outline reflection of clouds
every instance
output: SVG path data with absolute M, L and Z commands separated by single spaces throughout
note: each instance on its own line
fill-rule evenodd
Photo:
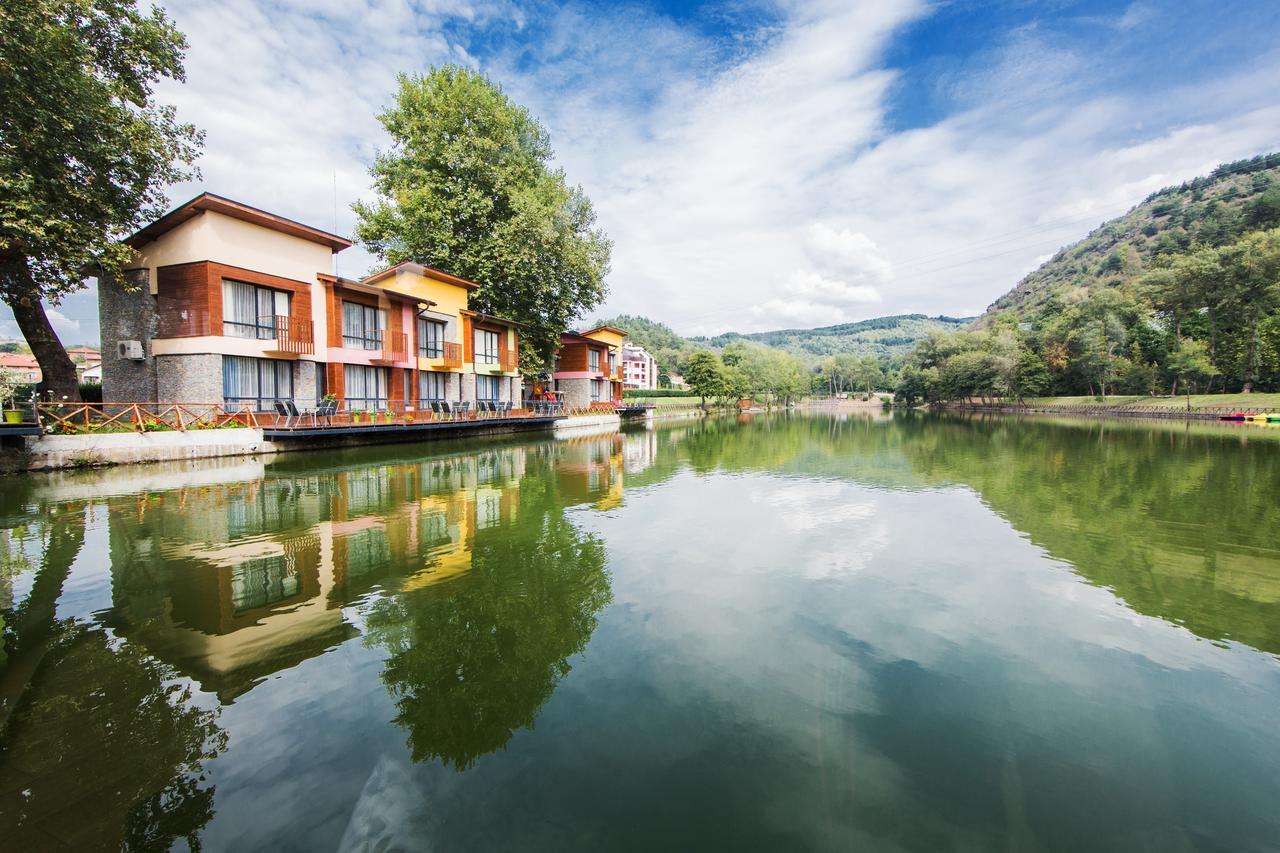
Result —
M 875 502 L 868 500 L 854 501 L 849 493 L 854 492 L 853 488 L 837 483 L 806 483 L 787 480 L 784 486 L 764 488 L 750 492 L 752 502 L 765 504 L 776 512 L 775 519 L 793 531 L 810 531 L 823 526 L 871 518 L 875 512 Z
M 1032 809 L 1049 808 L 1039 791 L 1060 783 L 1074 790 L 1105 785 L 1130 806 L 1123 792 L 1166 785 L 1142 764 L 1142 755 L 1169 754 L 1174 764 L 1189 758 L 1159 721 L 1172 716 L 1200 720 L 1215 737 L 1237 746 L 1255 735 L 1276 690 L 1274 661 L 1263 654 L 1226 652 L 1158 619 L 1138 616 L 1107 590 L 1086 584 L 1065 565 L 1048 557 L 965 489 L 889 492 L 847 483 L 743 475 L 678 475 L 656 491 L 634 496 L 623 519 L 592 519 L 610 548 L 616 594 L 612 636 L 594 645 L 594 672 L 608 683 L 650 697 L 656 708 L 697 708 L 712 733 L 727 726 L 768 754 L 785 755 L 800 777 L 775 779 L 763 820 L 777 828 L 811 827 L 806 847 L 834 850 L 860 838 L 877 847 L 896 835 L 874 832 L 875 813 L 911 814 L 922 837 L 962 838 L 967 817 L 919 807 L 920 798 L 936 792 L 946 804 L 970 795 L 999 798 L 1009 772 Z M 670 759 L 636 755 L 636 762 L 680 765 L 682 755 L 720 754 L 714 741 L 684 733 Z M 945 750 L 933 757 L 925 745 L 945 733 Z M 1235 786 L 1221 797 L 1258 798 Z M 586 678 L 566 685 L 568 690 L 592 690 Z M 695 546 L 709 541 L 718 545 L 710 554 Z M 619 707 L 603 713 L 627 717 L 633 713 Z

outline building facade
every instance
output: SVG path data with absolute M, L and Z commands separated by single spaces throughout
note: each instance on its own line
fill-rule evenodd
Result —
M 420 408 L 432 401 L 520 400 L 517 324 L 468 310 L 468 295 L 479 286 L 439 270 L 406 262 L 355 281 L 332 274 L 333 255 L 352 245 L 347 239 L 217 196 L 204 193 L 128 238 L 136 256 L 123 281 L 99 281 L 99 308 L 103 350 L 103 399 L 108 402 L 217 403 L 269 413 L 277 401 L 292 400 L 301 409 L 313 407 L 330 394 L 350 410 L 396 410 Z
M 623 382 L 620 350 L 627 334 L 622 330 L 608 326 L 601 326 L 583 333 L 566 332 L 561 337 L 555 360 L 554 375 L 554 389 L 562 393 L 565 404 L 575 407 L 585 407 L 598 403 L 621 403 Z
M 641 346 L 627 342 L 622 345 L 621 353 L 623 373 L 623 382 L 624 388 L 647 389 L 656 389 L 658 385 L 658 371 L 656 362 L 650 354 Z

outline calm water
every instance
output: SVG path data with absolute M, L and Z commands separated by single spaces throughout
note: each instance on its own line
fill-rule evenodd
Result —
M 1280 849 L 1280 442 L 1268 428 L 998 420 L 781 417 L 691 423 L 605 437 L 525 443 L 434 445 L 6 480 L 0 489 L 0 593 L 8 666 L 0 681 L 9 708 L 16 684 L 32 682 L 11 716 L 0 755 L 0 846 L 7 850 L 202 847 L 207 850 L 991 850 L 1244 851 Z

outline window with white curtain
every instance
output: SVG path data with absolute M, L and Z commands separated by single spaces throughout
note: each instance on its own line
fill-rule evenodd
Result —
M 593 372 L 598 372 L 600 369 L 600 352 L 596 349 L 589 349 L 589 370 Z
M 276 336 L 276 316 L 289 317 L 291 293 L 240 282 L 223 280 L 223 335 L 261 339 L 270 339 Z
M 447 374 L 439 372 L 421 371 L 419 375 L 419 399 L 423 401 L 446 400 Z
M 344 301 L 342 305 L 343 319 L 343 342 L 345 347 L 372 350 L 381 348 L 383 333 L 386 328 L 386 314 L 383 310 L 357 303 Z
M 477 329 L 475 333 L 475 364 L 497 364 L 499 360 L 499 340 L 498 333 L 489 330 Z
M 224 403 L 229 406 L 253 405 L 255 411 L 265 412 L 273 410 L 275 401 L 293 399 L 293 366 L 291 362 L 267 359 L 224 355 L 222 360 L 223 368 Z
M 344 366 L 344 397 L 348 410 L 385 410 L 388 406 L 388 370 L 384 368 L 349 364 Z
M 439 358 L 443 356 L 443 346 L 446 323 L 419 317 L 417 322 L 418 334 L 418 356 L 424 358 Z
M 590 398 L 592 402 L 599 402 L 603 400 L 604 389 L 605 381 L 594 379 L 590 381 Z
M 499 398 L 499 377 L 486 375 L 476 375 L 476 392 L 478 400 L 489 401 L 497 401 Z

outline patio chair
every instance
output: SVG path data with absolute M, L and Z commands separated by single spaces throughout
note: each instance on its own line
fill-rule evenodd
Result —
M 437 420 L 441 419 L 442 415 L 442 408 L 440 400 L 428 400 L 433 418 Z
M 335 398 L 330 400 L 323 400 L 313 415 L 313 423 L 318 423 L 320 419 L 324 419 L 328 423 L 337 412 L 339 403 Z
M 314 413 L 310 410 L 302 411 L 297 407 L 296 402 L 292 399 L 286 399 L 284 403 L 289 416 L 294 422 L 298 422 L 305 416 L 309 417 Z
M 282 400 L 274 400 L 274 408 L 278 417 L 284 417 L 284 427 L 287 429 L 291 427 L 293 417 Z

